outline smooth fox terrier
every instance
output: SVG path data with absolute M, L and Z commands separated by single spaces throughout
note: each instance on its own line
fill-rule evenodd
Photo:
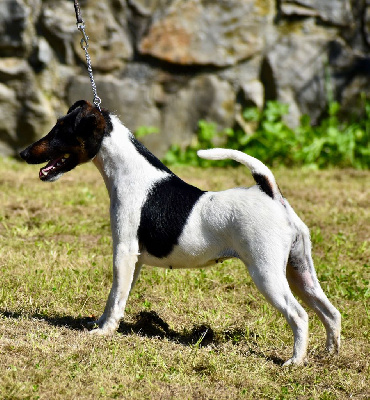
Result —
M 198 150 L 199 157 L 212 160 L 232 159 L 245 165 L 251 172 L 257 185 L 247 188 L 235 188 L 219 192 L 206 192 L 184 182 L 164 165 L 135 138 L 116 116 L 106 110 L 101 112 L 89 102 L 82 100 L 75 103 L 46 136 L 28 147 L 19 155 L 30 164 L 49 163 L 40 169 L 39 176 L 42 181 L 54 181 L 80 164 L 92 160 L 104 179 L 110 198 L 110 216 L 113 241 L 113 283 L 103 314 L 96 322 L 99 327 L 90 332 L 101 335 L 113 334 L 123 316 L 129 294 L 138 278 L 142 264 L 168 268 L 186 268 L 207 266 L 229 258 L 238 258 L 244 262 L 256 286 L 270 303 L 283 314 L 294 333 L 293 355 L 284 365 L 303 363 L 306 357 L 308 341 L 308 315 L 293 295 L 292 291 L 302 299 L 305 304 L 314 310 L 326 328 L 327 337 L 326 344 L 327 350 L 339 352 L 340 342 L 341 315 L 325 295 L 318 281 L 312 260 L 309 230 L 282 195 L 271 171 L 260 161 L 239 151 L 224 149 Z

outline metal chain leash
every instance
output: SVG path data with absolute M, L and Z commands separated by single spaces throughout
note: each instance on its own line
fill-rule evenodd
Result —
M 101 99 L 97 94 L 97 90 L 93 75 L 91 60 L 88 50 L 89 45 L 88 44 L 89 37 L 87 35 L 85 31 L 85 25 L 84 21 L 81 16 L 80 7 L 78 3 L 78 0 L 74 0 L 74 6 L 76 15 L 77 25 L 77 29 L 81 32 L 83 37 L 80 42 L 81 48 L 84 50 L 86 59 L 87 67 L 93 93 L 94 94 L 93 101 L 94 104 L 98 109 L 101 113 L 100 103 L 101 105 Z

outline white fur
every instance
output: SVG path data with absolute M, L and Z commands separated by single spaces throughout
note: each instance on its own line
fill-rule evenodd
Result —
M 136 281 L 142 264 L 171 268 L 201 267 L 229 257 L 238 257 L 245 263 L 256 285 L 269 302 L 285 316 L 294 333 L 294 343 L 293 356 L 285 364 L 301 363 L 305 360 L 308 340 L 308 315 L 292 294 L 290 287 L 316 312 L 327 330 L 327 348 L 339 350 L 340 336 L 340 314 L 331 304 L 321 289 L 313 267 L 308 229 L 281 195 L 271 171 L 260 161 L 243 153 L 225 149 L 214 149 L 198 152 L 199 156 L 210 159 L 231 158 L 244 164 L 253 172 L 267 177 L 273 191 L 274 199 L 270 197 L 257 186 L 247 189 L 231 189 L 220 192 L 208 192 L 201 196 L 193 208 L 183 228 L 177 244 L 167 257 L 157 258 L 143 250 L 140 255 L 137 234 L 142 207 L 151 187 L 157 182 L 169 176 L 168 172 L 153 167 L 136 149 L 130 139 L 130 133 L 116 117 L 112 116 L 113 130 L 110 135 L 104 138 L 99 152 L 93 161 L 103 176 L 111 201 L 110 211 L 113 242 L 113 283 L 104 312 L 97 322 L 99 327 L 91 332 L 97 334 L 110 334 L 116 329 L 123 315 L 129 293 Z M 286 263 L 290 255 L 297 269 Z

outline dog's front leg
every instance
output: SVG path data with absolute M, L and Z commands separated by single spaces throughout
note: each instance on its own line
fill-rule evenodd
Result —
M 113 334 L 119 325 L 119 321 L 123 318 L 126 304 L 133 282 L 135 270 L 140 269 L 138 262 L 138 253 L 130 253 L 126 246 L 120 244 L 114 247 L 113 268 L 113 281 L 112 286 L 105 308 L 104 312 L 97 322 L 98 328 L 91 331 L 92 334 L 105 335 Z

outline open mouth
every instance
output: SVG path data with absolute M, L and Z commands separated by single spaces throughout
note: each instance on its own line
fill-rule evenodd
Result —
M 39 178 L 42 180 L 47 180 L 51 178 L 56 176 L 58 173 L 63 172 L 67 172 L 65 171 L 61 171 L 65 168 L 63 168 L 67 162 L 71 155 L 67 153 L 62 156 L 53 160 L 49 161 L 49 163 L 44 167 L 40 169 L 39 174 Z

